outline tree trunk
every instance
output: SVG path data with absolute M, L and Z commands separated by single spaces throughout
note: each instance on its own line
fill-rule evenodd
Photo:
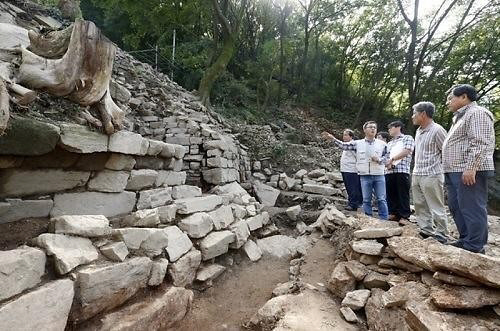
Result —
M 102 101 L 108 91 L 111 78 L 112 69 L 115 53 L 115 47 L 99 30 L 91 21 L 75 20 L 66 52 L 60 59 L 47 59 L 40 55 L 22 48 L 22 63 L 19 69 L 18 82 L 35 89 L 42 89 L 56 96 L 63 96 L 83 106 L 88 106 Z M 103 119 L 107 134 L 113 133 L 112 127 L 122 128 L 123 113 L 110 97 L 106 97 L 104 104 L 107 118 Z M 41 50 L 44 55 L 51 44 L 60 47 L 63 43 L 60 38 L 61 34 L 55 34 L 53 38 L 45 37 L 46 48 L 34 47 L 33 51 Z M 36 40 L 36 35 L 32 35 Z
M 51 59 L 55 59 L 60 58 L 65 54 L 68 48 L 71 36 L 73 29 L 73 24 L 65 29 L 56 31 L 51 31 L 44 35 L 39 33 L 32 30 L 28 31 L 28 36 L 30 40 L 30 50 L 34 53 L 45 58 Z
M 0 78 L 0 136 L 2 135 L 7 127 L 9 118 L 10 117 L 9 110 L 9 96 L 4 80 Z

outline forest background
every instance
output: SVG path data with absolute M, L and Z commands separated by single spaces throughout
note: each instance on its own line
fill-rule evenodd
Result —
M 188 90 L 197 90 L 202 101 L 227 116 L 236 118 L 251 124 L 263 124 L 291 107 L 306 107 L 314 109 L 317 115 L 334 121 L 341 127 L 359 128 L 365 120 L 375 120 L 383 125 L 395 119 L 402 119 L 411 130 L 411 105 L 419 101 L 432 101 L 438 109 L 434 119 L 448 129 L 452 118 L 445 105 L 446 91 L 456 83 L 468 83 L 478 88 L 481 104 L 500 117 L 500 49 L 498 45 L 500 34 L 500 0 L 196 0 L 80 0 L 81 16 L 97 24 L 111 40 L 144 62 L 149 62 Z M 500 146 L 500 123 L 495 124 L 498 146 Z M 45 5 L 56 5 L 57 0 L 38 0 Z

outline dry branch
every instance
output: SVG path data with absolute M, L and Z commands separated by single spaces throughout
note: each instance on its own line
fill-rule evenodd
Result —
M 28 104 L 32 102 L 37 98 L 37 94 L 36 92 L 18 84 L 13 83 L 15 84 L 7 84 L 8 89 L 14 94 L 13 97 L 16 103 L 22 106 L 28 105 Z

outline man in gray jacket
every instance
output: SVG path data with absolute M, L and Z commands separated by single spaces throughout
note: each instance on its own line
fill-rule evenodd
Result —
M 343 142 L 336 138 L 328 132 L 323 132 L 321 135 L 323 139 L 334 142 L 339 147 L 344 150 L 356 151 L 356 168 L 359 174 L 360 178 L 363 200 L 363 210 L 366 215 L 372 216 L 373 212 L 371 202 L 372 192 L 375 192 L 378 205 L 378 217 L 383 220 L 388 220 L 388 209 L 386 199 L 386 192 L 384 172 L 385 162 L 388 157 L 387 144 L 384 142 L 375 138 L 377 131 L 377 124 L 373 121 L 368 121 L 362 126 L 365 134 L 365 138 L 348 142 Z

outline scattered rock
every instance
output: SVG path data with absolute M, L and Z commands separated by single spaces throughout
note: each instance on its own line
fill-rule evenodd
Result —
M 206 266 L 202 266 L 198 271 L 196 276 L 196 280 L 199 281 L 204 282 L 208 282 L 213 280 L 220 276 L 226 269 L 224 266 L 216 264 L 211 264 Z
M 111 243 L 100 247 L 100 250 L 102 254 L 112 261 L 123 262 L 127 256 L 128 256 L 129 252 L 125 243 L 121 242 L 114 242 L 116 243 Z
M 291 219 L 295 221 L 301 212 L 301 207 L 300 205 L 296 205 L 296 206 L 289 207 L 286 211 L 287 216 Z
M 51 221 L 54 233 L 59 234 L 63 234 L 87 237 L 96 237 L 111 235 L 111 228 L 109 225 L 109 221 L 104 215 L 64 215 L 51 219 Z
M 488 288 L 444 285 L 440 287 L 433 287 L 431 290 L 432 301 L 437 307 L 445 309 L 475 309 L 487 306 L 492 306 L 500 303 L 500 290 Z
M 163 281 L 164 280 L 169 262 L 168 260 L 164 258 L 160 258 L 160 259 L 153 261 L 151 272 L 148 282 L 149 287 L 150 286 L 156 286 L 160 285 Z
M 352 249 L 356 252 L 361 253 L 359 254 L 376 255 L 380 255 L 384 246 L 381 244 L 373 240 L 362 240 L 358 241 L 353 241 L 351 244 Z
M 263 205 L 271 207 L 275 205 L 277 199 L 280 193 L 280 191 L 272 187 L 265 184 L 258 182 L 253 183 L 253 188 L 256 195 L 259 200 Z
M 174 286 L 178 286 L 183 287 L 191 284 L 195 278 L 197 270 L 201 262 L 201 252 L 197 250 L 192 250 L 183 256 L 174 263 L 172 263 L 168 269 L 168 273 L 172 278 Z
M 363 290 L 358 290 L 352 291 L 347 293 L 345 297 L 342 301 L 342 306 L 346 306 L 354 310 L 358 310 L 364 307 L 371 293 L 371 291 L 370 290 L 362 289 Z

